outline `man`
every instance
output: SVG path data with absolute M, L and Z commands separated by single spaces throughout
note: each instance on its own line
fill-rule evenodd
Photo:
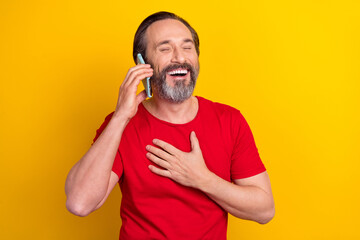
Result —
M 160 12 L 150 16 L 141 23 L 135 36 L 133 56 L 135 61 L 137 53 L 141 53 L 148 64 L 139 64 L 129 70 L 120 88 L 117 106 L 114 112 L 108 116 L 98 131 L 91 148 L 71 170 L 66 181 L 67 207 L 71 213 L 84 217 L 102 205 L 115 185 L 119 182 L 122 192 L 121 216 L 122 220 L 120 239 L 226 239 L 227 213 L 243 219 L 251 220 L 264 224 L 271 220 L 274 214 L 274 204 L 268 175 L 261 161 L 249 127 L 239 111 L 231 107 L 201 98 L 192 96 L 199 70 L 199 40 L 196 32 L 187 22 L 174 14 L 166 12 Z M 136 95 L 138 85 L 145 77 L 151 77 L 153 93 L 153 97 L 147 101 L 145 92 Z

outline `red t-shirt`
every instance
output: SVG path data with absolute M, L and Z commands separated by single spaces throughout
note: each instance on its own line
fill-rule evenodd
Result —
M 185 124 L 174 124 L 160 120 L 152 115 L 140 103 L 137 114 L 130 121 L 124 130 L 117 154 L 112 169 L 120 178 L 119 184 L 122 192 L 121 214 L 122 224 L 120 235 L 120 239 L 188 239 L 214 239 L 219 240 L 226 239 L 227 223 L 227 213 L 204 193 L 196 189 L 183 186 L 167 178 L 159 176 L 151 172 L 148 167 L 152 162 L 146 158 L 146 145 L 152 144 L 154 138 L 164 140 L 179 149 L 187 152 L 191 151 L 190 136 L 191 131 L 195 131 L 208 169 L 227 181 L 250 177 L 265 171 L 265 168 L 260 158 L 250 129 L 245 119 L 239 111 L 229 106 L 223 104 L 212 102 L 201 97 L 197 97 L 199 102 L 199 109 L 195 119 Z M 100 135 L 112 117 L 110 113 L 99 129 L 94 140 Z

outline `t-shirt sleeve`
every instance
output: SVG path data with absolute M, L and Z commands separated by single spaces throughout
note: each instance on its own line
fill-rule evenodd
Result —
M 119 149 L 118 149 L 115 157 L 112 169 L 112 171 L 118 175 L 119 179 L 120 179 L 123 173 L 123 167 L 119 151 Z M 106 127 L 110 120 L 111 120 L 113 113 L 111 113 L 106 117 L 104 121 L 100 127 L 96 132 L 96 135 L 94 139 L 92 145 L 96 141 Z
M 233 136 L 234 142 L 234 146 L 232 154 L 231 163 L 231 178 L 232 180 L 245 178 L 253 176 L 266 171 L 266 169 L 260 158 L 251 130 L 248 124 L 242 114 L 238 111 L 235 115 L 233 119 L 233 132 L 235 135 Z

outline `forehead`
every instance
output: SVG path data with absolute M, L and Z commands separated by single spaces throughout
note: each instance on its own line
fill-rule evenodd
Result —
M 153 23 L 149 26 L 146 32 L 146 37 L 148 45 L 149 44 L 156 44 L 162 41 L 169 40 L 167 41 L 172 41 L 188 39 L 192 39 L 192 35 L 189 29 L 181 22 L 177 20 L 173 19 L 167 19 L 163 20 L 160 20 Z

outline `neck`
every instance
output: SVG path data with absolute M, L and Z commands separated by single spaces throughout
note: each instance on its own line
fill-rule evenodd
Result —
M 198 110 L 198 101 L 196 97 L 192 96 L 188 99 L 181 103 L 173 103 L 163 99 L 156 97 L 158 96 L 153 96 L 152 98 L 144 102 L 143 103 L 144 107 L 154 116 L 159 119 L 165 121 L 175 124 L 184 124 L 189 122 L 193 120 L 197 114 Z

